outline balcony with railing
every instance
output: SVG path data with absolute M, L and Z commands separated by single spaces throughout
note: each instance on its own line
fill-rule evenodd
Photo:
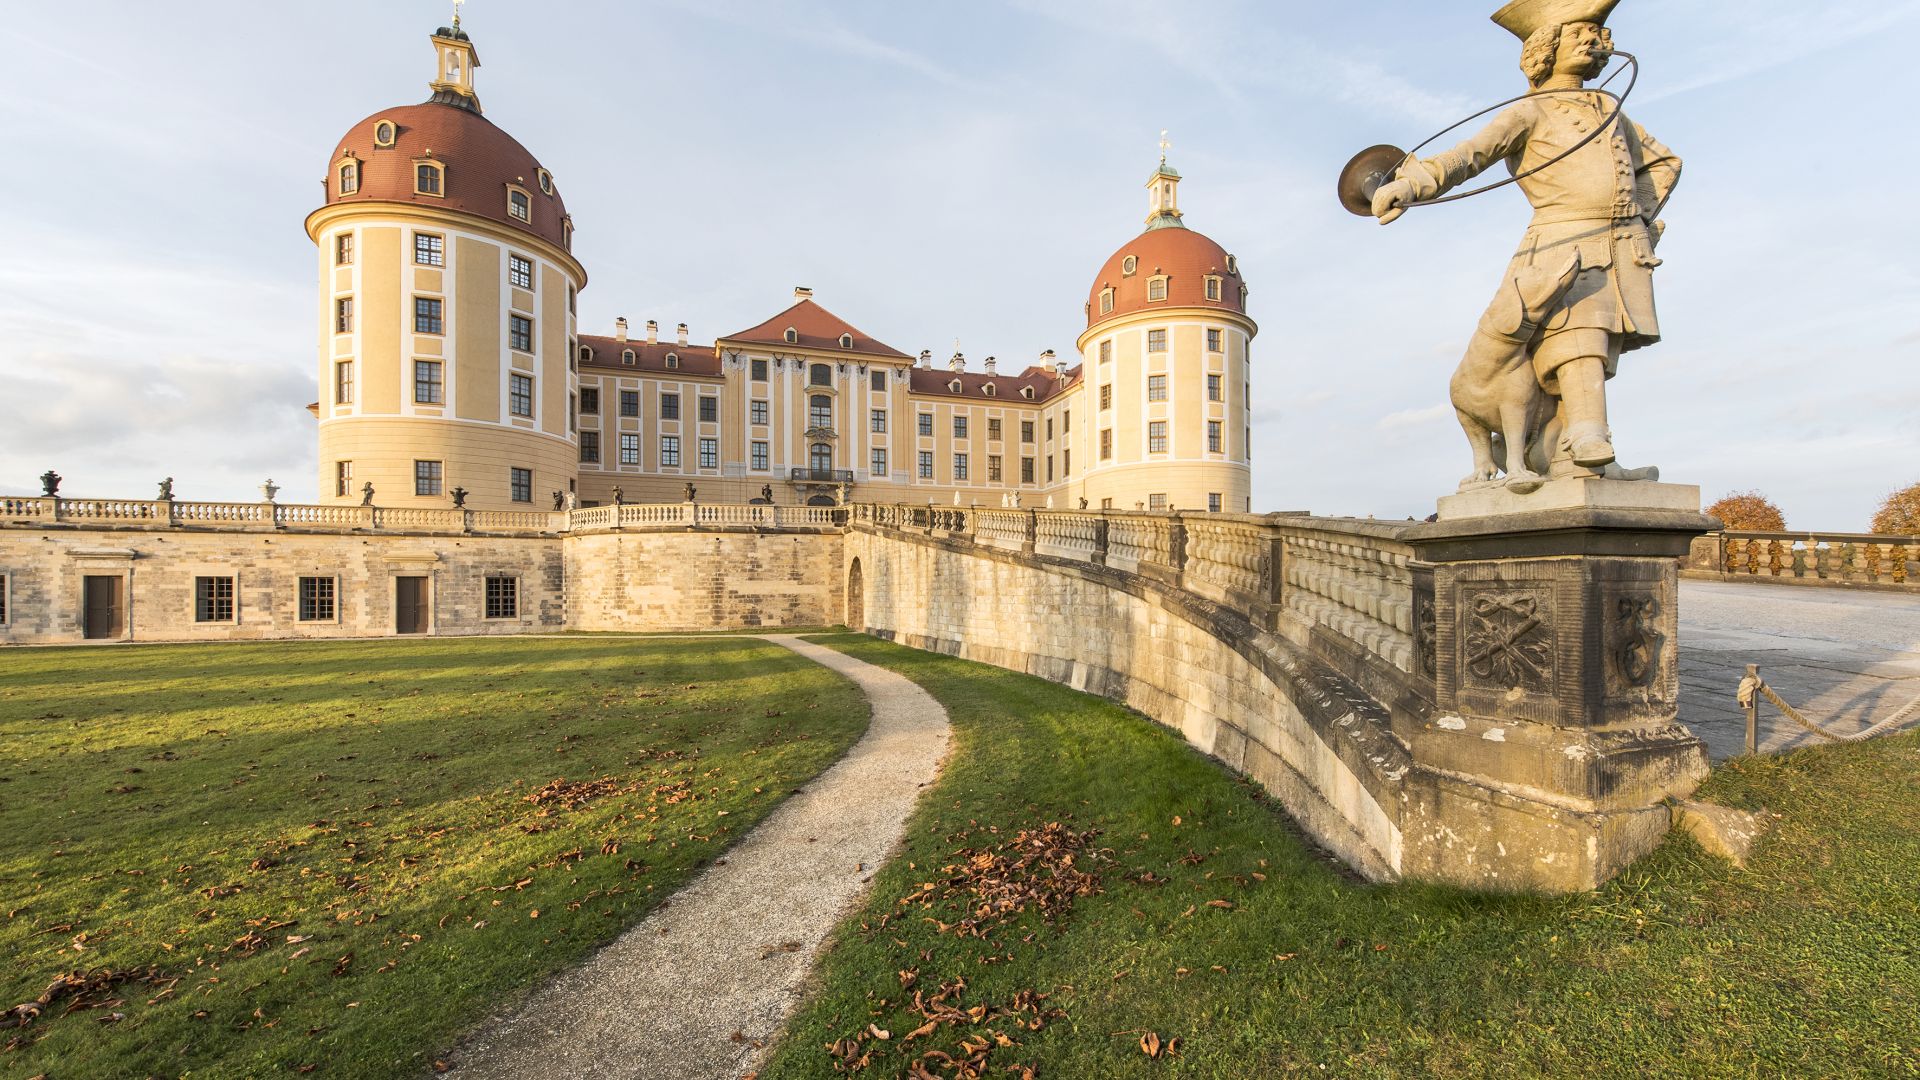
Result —
M 855 476 L 853 470 L 828 468 L 794 467 L 789 470 L 789 481 L 793 483 L 821 483 L 836 484 L 853 483 Z

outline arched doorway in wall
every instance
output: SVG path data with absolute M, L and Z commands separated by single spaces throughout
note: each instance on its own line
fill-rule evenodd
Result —
M 863 572 L 860 560 L 856 557 L 852 561 L 848 570 L 845 605 L 845 625 L 855 631 L 864 630 L 864 591 Z

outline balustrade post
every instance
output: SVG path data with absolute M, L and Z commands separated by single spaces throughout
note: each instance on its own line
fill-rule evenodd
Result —
M 474 511 L 463 507 L 461 511 L 462 516 L 461 525 L 461 530 L 463 534 L 469 534 L 473 532 L 474 522 Z
M 52 510 L 52 520 L 57 522 L 64 519 L 63 503 L 66 501 L 56 496 L 51 496 L 46 499 L 51 504 Z
M 1092 562 L 1097 565 L 1105 566 L 1109 547 L 1109 521 L 1105 512 L 1101 512 L 1096 519 L 1094 535 L 1094 550 L 1092 556 Z
M 1184 518 L 1180 513 L 1174 513 L 1170 527 L 1169 552 L 1169 561 L 1171 569 L 1177 574 L 1184 574 L 1186 569 L 1188 534 Z
M 1024 554 L 1032 554 L 1036 551 L 1037 541 L 1037 532 L 1038 510 L 1030 509 L 1026 511 L 1025 531 L 1021 549 Z
M 165 512 L 165 524 L 169 527 L 177 527 L 179 523 L 175 506 L 174 498 L 168 497 L 159 501 Z

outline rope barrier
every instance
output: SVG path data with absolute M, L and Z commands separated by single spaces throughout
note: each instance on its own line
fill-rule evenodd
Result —
M 1863 741 L 1898 727 L 1920 714 L 1920 695 L 1887 718 L 1865 729 L 1851 733 L 1837 733 L 1829 731 L 1807 718 L 1777 694 L 1758 674 L 1756 667 L 1750 666 L 1738 687 L 1737 698 L 1739 705 L 1752 716 L 1756 707 L 1756 693 L 1771 702 L 1787 717 L 1806 730 L 1830 741 L 1851 743 Z M 1754 752 L 1753 738 L 1750 730 L 1748 751 Z

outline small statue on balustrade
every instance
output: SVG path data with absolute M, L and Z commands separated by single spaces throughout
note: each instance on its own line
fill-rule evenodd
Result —
M 619 486 L 613 487 L 613 502 L 616 507 L 624 504 L 624 496 L 623 489 Z
M 552 492 L 552 509 L 557 512 L 566 509 L 566 504 L 565 495 L 562 491 L 556 490 Z
M 693 483 L 689 482 L 685 484 L 685 501 L 692 502 L 696 500 L 697 489 Z
M 174 497 L 173 487 L 174 479 L 169 476 L 159 482 L 157 498 L 160 501 L 172 501 Z
M 364 483 L 361 492 L 361 505 L 369 507 L 373 506 L 373 500 L 375 492 L 374 485 L 369 481 Z
M 453 501 L 454 508 L 459 509 L 464 509 L 466 499 L 468 494 L 467 490 L 460 486 L 456 486 L 450 493 Z
M 764 484 L 760 496 L 769 504 L 773 502 L 773 490 L 770 484 Z
M 1083 496 L 1078 499 L 1078 508 L 1083 511 L 1087 510 L 1089 507 L 1089 500 Z

